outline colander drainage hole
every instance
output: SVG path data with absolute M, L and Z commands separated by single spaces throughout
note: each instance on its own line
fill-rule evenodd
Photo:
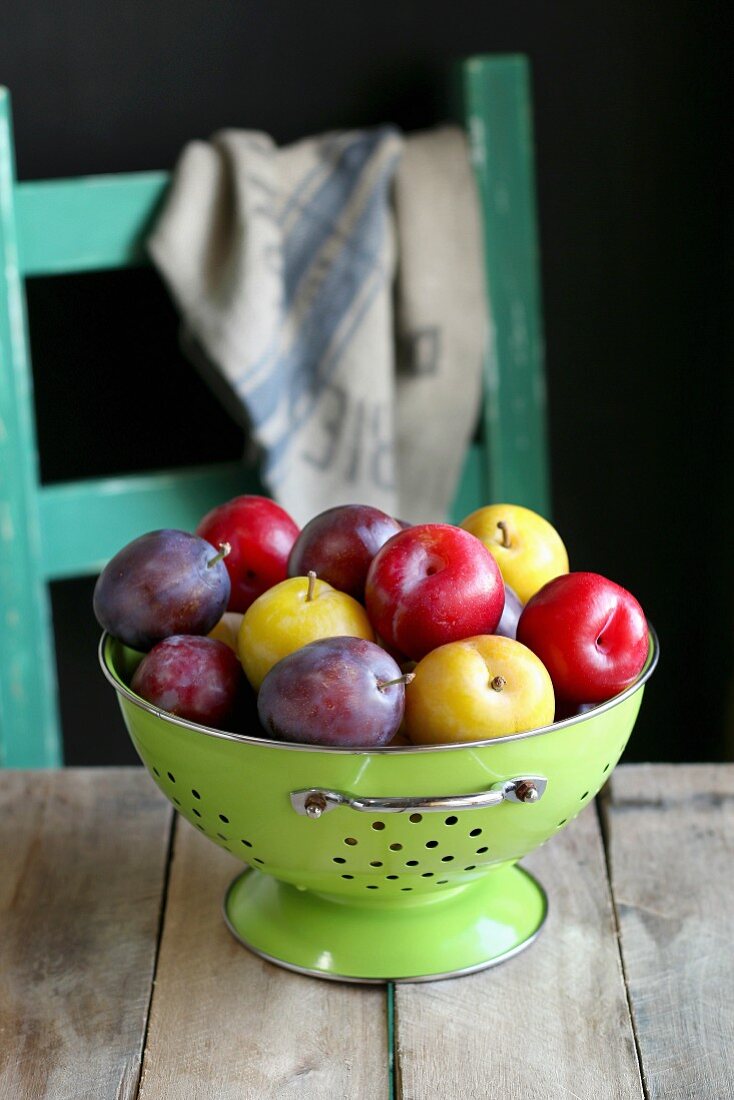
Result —
M 344 879 L 351 880 L 355 877 L 349 874 L 343 874 L 340 876 Z
M 422 815 L 419 813 L 414 813 L 409 816 L 409 821 L 413 823 L 420 823 L 422 820 Z M 410 889 L 409 887 L 404 889 Z
M 440 885 L 447 884 L 448 882 L 448 880 L 437 880 L 436 885 Z
M 226 842 L 229 838 L 219 832 L 216 834 L 218 838 Z
M 263 863 L 264 865 L 264 860 L 258 857 L 254 857 L 254 861 L 257 862 L 262 865 Z
M 423 875 L 420 877 L 434 877 L 434 873 L 432 872 L 426 872 L 421 874 Z
M 580 798 L 581 802 L 582 801 L 589 795 L 589 791 L 588 790 L 582 794 Z
M 487 852 L 488 851 L 488 847 L 487 846 L 483 846 L 476 850 L 477 854 L 483 854 Z
M 562 827 L 567 821 L 567 819 L 563 819 L 558 823 L 557 828 L 558 828 Z
M 368 889 L 374 890 L 378 889 L 378 886 L 373 884 L 369 884 L 365 887 Z
M 389 849 L 392 851 L 398 851 L 402 850 L 403 846 L 401 843 L 396 842 L 389 845 Z
M 376 831 L 381 831 L 385 829 L 385 823 L 381 821 L 376 821 L 372 823 L 372 829 Z
M 173 783 L 177 782 L 176 781 L 175 777 L 170 771 L 166 773 L 168 777 L 171 782 Z
M 448 826 L 454 825 L 458 822 L 458 818 L 452 815 L 446 818 L 444 823 Z
M 442 857 L 442 862 L 449 862 L 454 860 L 454 856 L 450 855 L 449 855 Z
M 191 792 L 192 796 L 198 800 L 202 797 L 201 796 L 200 794 L 196 789 L 192 789 Z
M 333 862 L 337 863 L 338 864 L 343 864 L 347 861 L 342 857 L 333 857 Z
M 205 831 L 202 825 L 198 823 L 195 823 L 197 828 L 201 831 L 203 832 Z
M 200 812 L 196 807 L 192 807 L 192 812 L 195 816 L 200 817 L 201 817 L 201 813 Z
M 397 875 L 388 875 L 385 877 L 389 880 L 398 880 L 399 876 Z
M 229 818 L 223 814 L 219 813 L 221 814 L 218 815 L 220 820 L 224 823 L 228 824 L 229 822 Z
M 243 845 L 249 848 L 252 848 L 252 843 L 245 839 L 242 839 L 241 842 Z
M 160 777 L 160 773 L 158 769 L 157 769 L 154 765 L 152 769 L 154 774 L 158 777 Z
M 434 840 L 431 840 L 426 842 L 425 846 L 427 847 L 425 848 L 435 848 L 438 846 L 438 842 Z
M 355 846 L 358 842 L 356 838 L 350 837 L 344 838 L 344 843 L 350 846 Z
M 180 800 L 178 798 L 174 797 L 173 797 L 172 801 L 178 806 L 182 805 L 181 804 Z
M 417 866 L 419 865 L 419 861 L 415 860 L 410 860 L 406 861 L 406 866 L 412 867 Z
M 412 890 L 412 888 L 410 887 L 403 887 L 405 888 L 401 888 L 402 892 L 407 892 Z
M 609 764 L 611 763 L 607 763 L 604 768 L 602 773 L 606 773 L 609 769 L 611 765 Z
M 476 865 L 469 865 L 464 868 L 465 871 L 470 871 L 476 869 Z
M 481 835 L 483 829 L 479 828 L 475 828 L 469 832 L 469 836 L 471 837 L 475 837 Z
M 372 860 L 374 861 L 370 861 L 370 866 L 373 867 L 379 867 L 383 866 L 383 865 L 382 861 L 376 860 Z

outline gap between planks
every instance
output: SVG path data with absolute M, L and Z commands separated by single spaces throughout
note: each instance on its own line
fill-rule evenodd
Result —
M 609 824 L 607 808 L 610 792 L 610 782 L 608 782 L 599 793 L 595 802 L 595 806 L 603 847 L 607 876 L 610 886 L 612 906 L 619 961 L 634 1040 L 637 1065 L 640 1076 L 644 1100 L 649 1100 L 649 1095 L 644 1076 L 639 1037 L 629 989 L 629 982 L 621 945 L 621 936 L 619 912 L 613 888 L 611 868 Z
M 172 813 L 141 768 L 0 773 L 0 849 L 4 866 L 0 881 L 0 1097 L 4 1100 L 36 1100 L 65 1097 L 94 1100 L 104 1097 L 132 1100 L 136 1096 L 149 1003 Z
M 731 1100 L 734 1094 L 734 954 L 731 949 L 734 906 L 734 765 L 637 765 L 615 770 L 602 810 L 605 820 L 610 876 L 618 914 L 621 949 L 647 1093 L 651 1100 L 687 1100 L 692 1097 Z
M 304 1100 L 346 1096 L 373 1100 L 390 1095 L 386 987 L 355 986 L 299 975 L 265 962 L 235 941 L 223 922 L 221 907 L 224 891 L 243 865 L 181 820 L 175 833 L 164 917 L 139 1090 L 139 1100 L 237 1100 L 297 1097 Z
M 155 988 L 167 903 L 169 882 L 179 815 L 171 810 L 168 840 L 166 851 L 165 864 L 159 911 L 155 950 L 149 995 L 145 1017 L 145 1023 L 137 1075 L 135 1083 L 135 1100 L 139 1099 L 143 1065 L 147 1046 L 153 997 Z
M 594 808 L 590 805 L 561 833 L 522 862 L 545 886 L 549 895 L 549 917 L 537 941 L 517 957 L 475 975 L 430 984 L 396 986 L 396 1068 L 400 1100 L 519 1098 L 532 1095 L 548 1100 L 575 1097 L 579 1100 L 641 1100 L 643 1093 L 621 965 L 601 835 Z

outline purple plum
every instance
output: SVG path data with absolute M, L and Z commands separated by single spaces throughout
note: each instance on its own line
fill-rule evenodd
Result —
M 279 661 L 265 677 L 259 692 L 258 709 L 262 726 L 275 739 L 332 746 L 370 748 L 388 743 L 400 726 L 404 714 L 405 685 L 413 675 L 403 675 L 398 665 L 384 650 L 372 642 L 351 637 L 332 637 L 312 642 Z
M 288 577 L 305 576 L 313 570 L 319 578 L 360 601 L 364 600 L 366 576 L 372 559 L 386 541 L 401 530 L 400 522 L 371 505 L 338 505 L 317 515 L 301 531 L 292 547 L 288 562 Z
M 233 650 L 223 643 L 211 638 L 189 635 L 175 635 L 160 642 L 142 659 L 132 678 L 131 687 L 135 693 L 162 710 L 200 724 L 218 728 L 233 714 L 240 695 L 243 675 L 239 661 Z
M 557 698 L 555 710 L 554 721 L 559 722 L 575 716 L 587 713 L 596 708 L 600 704 L 596 703 L 587 703 L 577 704 L 573 702 L 570 703 Z
M 505 584 L 505 605 L 499 623 L 494 632 L 496 634 L 516 641 L 517 626 L 519 618 L 524 606 L 515 591 L 509 585 Z
M 230 578 L 223 562 L 224 550 L 216 551 L 208 541 L 187 532 L 169 529 L 150 532 L 135 539 L 116 554 L 102 571 L 95 586 L 93 604 L 96 617 L 101 626 L 116 638 L 132 648 L 146 651 L 163 639 L 178 634 L 205 635 L 216 625 L 226 608 L 230 593 Z

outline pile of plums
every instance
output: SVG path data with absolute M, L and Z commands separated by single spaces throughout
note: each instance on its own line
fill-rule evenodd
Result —
M 544 518 L 519 505 L 490 504 L 475 511 L 458 526 L 438 523 L 410 526 L 368 505 L 342 505 L 318 514 L 301 531 L 279 504 L 248 494 L 209 511 L 193 534 L 175 530 L 152 531 L 127 544 L 105 567 L 95 587 L 94 610 L 100 625 L 124 644 L 144 653 L 130 684 L 133 691 L 160 710 L 206 726 L 281 740 L 344 747 L 471 742 L 541 728 L 611 698 L 634 683 L 648 656 L 648 626 L 639 603 L 628 591 L 598 574 L 569 571 L 568 555 L 557 532 Z

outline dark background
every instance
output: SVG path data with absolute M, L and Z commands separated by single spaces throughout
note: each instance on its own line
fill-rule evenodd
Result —
M 448 115 L 447 77 L 452 59 L 477 52 L 524 52 L 532 61 L 555 520 L 571 553 L 572 567 L 603 572 L 635 592 L 660 632 L 663 655 L 627 755 L 629 759 L 716 759 L 731 754 L 732 559 L 731 209 L 729 52 L 723 25 L 725 6 L 700 3 L 477 2 L 238 0 L 165 0 L 95 5 L 67 0 L 29 0 L 1 8 L 0 77 L 14 95 L 18 174 L 21 179 L 170 167 L 185 142 L 225 126 L 258 127 L 283 142 L 329 128 L 393 121 L 408 129 L 430 125 Z M 28 290 L 43 479 L 47 481 L 239 456 L 241 437 L 177 351 L 176 316 L 152 270 L 31 281 Z M 133 759 L 110 691 L 97 671 L 90 579 L 52 586 L 68 763 L 103 763 Z

